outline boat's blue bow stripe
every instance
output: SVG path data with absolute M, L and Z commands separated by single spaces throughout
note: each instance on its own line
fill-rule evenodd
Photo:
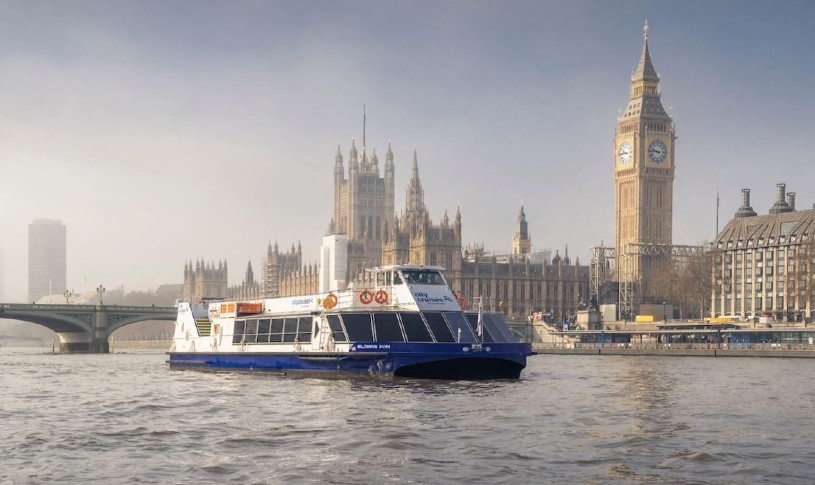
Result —
M 395 354 L 452 354 L 456 355 L 474 353 L 490 354 L 515 353 L 527 355 L 532 355 L 531 345 L 527 343 L 416 343 L 391 342 L 351 342 L 350 352 L 373 352 Z

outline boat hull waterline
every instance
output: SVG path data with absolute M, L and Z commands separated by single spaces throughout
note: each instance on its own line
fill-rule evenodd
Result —
M 517 379 L 526 365 L 526 357 L 529 352 L 529 344 L 484 344 L 480 350 L 477 345 L 445 344 L 440 349 L 438 345 L 405 344 L 401 346 L 393 343 L 381 344 L 366 342 L 356 344 L 362 348 L 390 347 L 388 352 L 326 352 L 322 353 L 306 352 L 293 353 L 287 352 L 213 352 L 171 353 L 169 357 L 170 367 L 176 369 L 253 371 L 270 371 L 282 373 L 335 374 L 354 374 L 449 380 Z

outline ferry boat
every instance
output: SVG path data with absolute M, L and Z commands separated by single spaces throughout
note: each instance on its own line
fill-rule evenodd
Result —
M 198 304 L 179 302 L 173 341 L 169 354 L 169 367 L 217 370 L 256 370 L 286 373 L 337 374 L 362 374 L 414 378 L 479 380 L 483 379 L 518 378 L 532 352 L 530 343 L 519 342 L 500 315 L 463 311 L 467 304 L 451 290 L 443 275 L 443 268 L 435 266 L 395 265 L 372 269 L 372 288 L 355 288 L 312 295 L 247 301 L 221 301 Z

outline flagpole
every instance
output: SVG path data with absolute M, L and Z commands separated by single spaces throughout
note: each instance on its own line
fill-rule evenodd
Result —
M 714 240 L 718 235 L 719 229 L 719 208 L 720 204 L 719 197 L 719 193 L 717 189 L 716 196 L 716 232 L 714 236 Z
M 483 343 L 483 296 L 479 296 L 478 316 L 477 327 L 477 335 L 479 339 L 479 343 Z

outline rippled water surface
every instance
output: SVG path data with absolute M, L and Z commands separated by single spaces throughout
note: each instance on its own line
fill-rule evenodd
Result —
M 297 378 L 266 374 L 169 371 L 162 353 L 119 353 L 111 355 L 64 355 L 0 348 L 0 483 L 486 483 L 727 483 L 815 483 L 815 387 L 810 380 L 815 371 L 815 359 L 704 358 L 535 355 L 519 381 L 475 382 L 435 382 L 398 380 Z

